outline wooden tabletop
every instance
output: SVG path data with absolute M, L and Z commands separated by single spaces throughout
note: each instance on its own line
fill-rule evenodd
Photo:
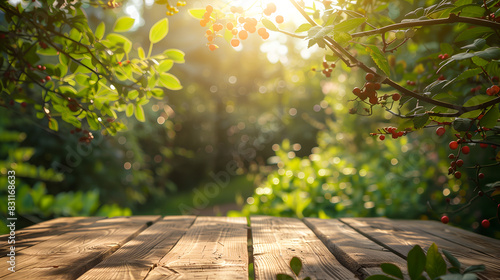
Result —
M 479 235 L 434 221 L 392 220 L 384 218 L 347 218 L 323 220 L 315 218 L 298 219 L 263 216 L 251 217 L 250 222 L 245 218 L 178 216 L 134 216 L 109 218 L 87 217 L 59 218 L 16 231 L 16 272 L 9 272 L 7 235 L 1 238 L 0 279 L 80 279 L 121 279 L 253 279 L 275 279 L 278 273 L 294 275 L 288 263 L 294 257 L 300 258 L 303 265 L 300 279 L 309 276 L 313 279 L 364 279 L 369 275 L 381 273 L 379 267 L 382 262 L 396 263 L 406 274 L 406 255 L 414 245 L 420 245 L 425 251 L 433 243 L 450 252 L 464 265 L 484 264 L 487 270 L 480 274 L 480 279 L 500 279 L 500 241 Z

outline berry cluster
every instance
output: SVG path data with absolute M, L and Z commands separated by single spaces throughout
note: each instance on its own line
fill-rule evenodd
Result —
M 481 222 L 481 226 L 486 229 L 490 227 L 490 221 L 487 219 L 483 219 Z M 444 224 L 450 223 L 449 222 L 449 217 L 445 215 L 444 214 L 441 218 L 441 222 Z
M 336 66 L 336 64 L 334 63 L 329 64 L 328 62 L 324 61 L 323 60 L 322 66 L 323 64 L 323 68 L 322 72 L 327 78 L 331 77 L 331 74 L 333 70 Z
M 187 4 L 186 1 L 179 0 L 178 2 L 177 0 L 176 6 L 173 6 L 168 3 L 168 0 L 166 4 L 167 10 L 166 14 L 167 16 L 171 16 L 178 13 L 179 11 L 177 7 L 182 7 L 186 5 Z
M 449 58 L 449 56 L 446 52 L 445 54 L 439 54 L 438 57 L 439 59 L 444 60 Z
M 370 133 L 371 136 L 374 136 L 379 135 L 379 138 L 382 142 L 386 138 L 385 134 L 391 134 L 392 138 L 395 139 L 396 139 L 405 135 L 408 133 L 408 130 L 406 130 L 398 131 L 396 127 L 386 127 L 381 130 L 379 128 L 379 133 Z
M 379 103 L 379 99 L 376 91 L 380 89 L 381 88 L 381 84 L 377 82 L 373 81 L 375 80 L 375 75 L 371 73 L 367 73 L 365 76 L 366 81 L 362 89 L 356 87 L 353 89 L 353 93 L 359 98 L 364 101 L 368 98 L 370 104 L 374 105 Z
M 80 133 L 81 131 L 82 135 L 78 141 L 82 143 L 84 143 L 89 144 L 94 138 L 93 134 L 87 130 L 83 130 L 79 128 L 74 129 L 76 130 L 71 130 L 70 132 L 71 134 Z
M 411 86 L 415 86 L 416 84 L 416 82 L 415 81 L 407 80 L 406 84 Z
M 67 100 L 68 100 L 68 104 L 67 106 L 72 112 L 76 112 L 79 111 L 81 106 L 80 105 L 76 100 L 70 97 L 68 97 Z
M 490 96 L 497 95 L 500 91 L 500 87 L 496 85 L 494 85 L 492 86 L 486 90 L 486 94 Z

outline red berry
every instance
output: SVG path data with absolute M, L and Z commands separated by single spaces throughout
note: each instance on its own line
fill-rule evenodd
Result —
M 455 155 L 453 154 L 449 154 L 448 157 L 450 159 L 454 159 L 455 157 Z
M 356 96 L 357 95 L 361 94 L 361 89 L 357 87 L 356 86 L 353 90 L 353 92 Z
M 467 154 L 471 151 L 470 150 L 469 146 L 463 146 L 462 149 L 461 148 L 463 154 Z
M 399 93 L 396 93 L 392 95 L 392 99 L 395 101 L 396 101 L 400 100 L 401 96 Z
M 373 81 L 375 77 L 376 76 L 372 73 L 367 73 L 365 76 L 365 80 L 371 82 L 369 81 Z
M 460 171 L 456 171 L 454 175 L 456 179 L 460 179 L 462 175 Z
M 441 222 L 445 224 L 446 224 L 450 221 L 449 220 L 448 216 L 444 216 L 441 218 Z
M 483 179 L 485 176 L 485 174 L 483 173 L 479 173 L 478 175 L 478 179 Z
M 374 91 L 375 89 L 375 84 L 371 82 L 367 82 L 365 85 L 366 90 L 370 91 Z
M 485 219 L 481 222 L 482 227 L 485 228 L 489 228 L 490 224 L 489 220 Z
M 379 138 L 381 141 L 385 140 L 385 135 L 380 135 Z
M 50 81 L 51 79 L 51 77 L 50 76 L 47 76 L 46 75 L 45 80 Z
M 488 146 L 488 144 L 484 143 L 480 143 L 480 147 L 483 148 L 487 148 Z
M 461 167 L 463 165 L 464 161 L 461 159 L 460 159 L 456 161 L 456 165 L 459 167 Z
M 26 102 L 22 102 L 21 105 L 24 109 L 27 105 L 27 103 Z
M 481 198 L 484 194 L 484 192 L 483 191 L 479 191 L 478 194 Z
M 457 141 L 451 141 L 449 144 L 450 149 L 454 150 L 458 148 L 458 144 Z
M 37 67 L 40 71 L 42 69 L 42 65 L 38 65 Z
M 436 130 L 436 134 L 439 136 L 441 136 L 445 134 L 446 130 L 444 127 L 438 127 Z
M 446 198 L 446 203 L 450 204 L 449 203 L 451 202 L 451 199 L 450 198 Z

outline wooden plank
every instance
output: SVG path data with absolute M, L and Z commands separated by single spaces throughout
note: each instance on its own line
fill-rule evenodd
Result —
M 294 218 L 262 217 L 252 217 L 251 221 L 255 276 L 255 280 L 276 279 L 276 274 L 283 274 L 294 275 L 289 265 L 290 261 L 293 257 L 297 257 L 301 259 L 303 266 L 299 278 L 303 279 L 308 276 L 312 279 L 357 279 L 354 274 L 345 267 L 341 265 L 328 249 L 302 221 Z
M 103 217 L 62 217 L 42 222 L 16 231 L 15 240 L 16 244 L 14 244 L 16 253 L 41 242 L 45 241 L 54 237 L 76 229 L 93 223 L 102 218 Z M 0 248 L 0 256 L 5 256 L 6 253 L 10 251 L 10 246 L 7 242 L 8 235 L 3 235 L 1 239 L 3 244 Z
M 413 220 L 411 221 L 403 221 L 405 225 L 410 225 L 419 229 L 429 234 L 440 237 L 449 241 L 475 250 L 491 256 L 496 259 L 500 259 L 500 240 L 481 235 L 459 228 L 436 221 Z
M 89 225 L 40 243 L 24 250 L 16 257 L 16 272 L 3 273 L 8 269 L 2 262 L 0 272 L 2 274 L 0 278 L 8 278 L 9 280 L 42 279 L 75 279 L 92 267 L 110 255 L 125 243 L 136 236 L 147 227 L 147 224 L 160 219 L 160 216 L 137 216 L 133 217 L 119 217 L 101 220 Z
M 135 238 L 124 245 L 109 257 L 99 264 L 82 275 L 78 280 L 100 280 L 98 279 L 109 280 L 144 279 L 149 272 L 171 249 L 186 232 L 195 220 L 195 216 L 169 216 L 156 223 L 142 232 Z
M 152 270 L 146 278 L 147 280 L 158 279 L 215 279 L 219 280 L 226 279 L 248 279 L 248 270 L 247 223 L 245 218 L 213 217 L 198 217 L 190 228 L 169 253 L 159 261 L 159 265 Z
M 362 279 L 370 275 L 382 273 L 380 266 L 381 263 L 391 263 L 395 264 L 407 275 L 406 261 L 402 258 L 357 232 L 350 227 L 336 219 L 305 218 L 303 222 L 313 230 L 313 231 L 328 248 L 341 264 L 348 268 Z
M 430 235 L 416 226 L 409 226 L 403 221 L 395 220 L 391 220 L 384 218 L 342 218 L 341 220 L 369 238 L 400 255 L 406 256 L 413 246 L 419 245 L 426 251 L 432 243 L 436 243 L 440 250 L 445 249 L 451 253 L 465 266 L 484 264 L 487 270 L 479 275 L 481 279 L 499 279 L 500 271 L 500 262 L 488 255 L 446 240 L 438 236 Z

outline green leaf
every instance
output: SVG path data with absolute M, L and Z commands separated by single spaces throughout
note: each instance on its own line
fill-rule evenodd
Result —
M 446 270 L 447 268 L 446 263 L 443 258 L 439 252 L 437 245 L 434 242 L 429 248 L 427 252 L 426 267 L 426 271 L 428 275 L 429 275 L 431 279 L 437 278 L 439 276 L 446 274 Z
M 139 96 L 139 92 L 136 90 L 132 90 L 128 92 L 127 97 L 131 100 L 132 100 L 138 97 Z
M 465 49 L 470 50 L 479 51 L 483 48 L 486 43 L 486 40 L 481 38 L 477 39 L 473 42 L 474 43 L 462 47 L 461 49 Z
M 442 250 L 443 253 L 448 260 L 452 266 L 458 269 L 460 269 L 461 265 L 459 261 L 449 252 L 445 250 Z
M 295 30 L 295 33 L 298 33 L 308 31 L 312 26 L 312 25 L 308 23 L 305 23 L 301 25 Z
M 367 52 L 369 52 L 372 59 L 379 68 L 388 76 L 390 75 L 390 69 L 388 61 L 384 55 L 377 46 L 368 46 L 366 49 Z
M 135 107 L 135 116 L 137 120 L 141 122 L 145 122 L 145 118 L 144 111 L 142 106 L 139 105 Z
M 295 280 L 294 278 L 288 275 L 284 274 L 277 274 L 276 279 L 279 280 Z
M 145 55 L 144 49 L 142 47 L 138 47 L 138 55 L 141 60 L 144 60 L 146 58 Z
M 456 82 L 467 79 L 473 77 L 474 77 L 482 73 L 482 69 L 480 68 L 472 68 L 474 69 L 469 69 L 461 73 L 460 75 L 453 79 L 447 82 L 443 87 L 443 88 L 454 82 Z
M 122 35 L 115 33 L 111 33 L 107 35 L 106 38 L 108 40 L 112 43 L 112 46 L 119 47 L 123 48 L 123 50 L 125 53 L 129 53 L 132 47 L 132 42 L 126 37 Z
M 481 95 L 477 95 L 472 97 L 464 103 L 464 107 L 475 106 L 492 100 L 496 98 L 495 96 Z
M 464 270 L 463 274 L 471 273 L 480 272 L 484 271 L 486 269 L 484 265 L 473 265 L 469 267 Z
M 172 90 L 178 90 L 182 89 L 182 85 L 181 85 L 179 80 L 173 75 L 169 73 L 160 73 L 160 83 L 166 88 Z
M 382 263 L 381 266 L 381 268 L 383 272 L 392 276 L 394 276 L 400 279 L 404 279 L 403 274 L 399 267 L 393 264 L 389 263 Z
M 370 276 L 364 279 L 367 280 L 393 280 L 395 279 L 384 275 L 373 275 L 371 276 Z
M 49 121 L 49 129 L 56 131 L 58 131 L 58 123 L 56 119 L 52 118 L 50 118 Z
M 97 28 L 95 32 L 95 37 L 99 40 L 101 40 L 103 38 L 105 30 L 105 26 L 104 22 L 101 22 L 97 27 Z
M 300 259 L 296 257 L 293 257 L 290 262 L 290 266 L 292 270 L 295 274 L 297 276 L 299 275 L 302 268 L 302 263 Z
M 199 20 L 203 19 L 205 12 L 206 14 L 206 9 L 189 9 L 188 12 L 190 15 L 196 19 L 200 19 Z
M 97 119 L 97 115 L 94 113 L 87 113 L 86 118 L 88 123 L 90 127 L 90 129 L 95 130 L 99 130 L 101 126 L 100 125 Z
M 472 57 L 471 59 L 475 65 L 482 67 L 486 66 L 489 62 L 488 61 L 477 56 Z
M 122 17 L 118 19 L 117 18 L 113 31 L 116 32 L 125 32 L 130 30 L 134 24 L 135 21 L 136 20 L 130 17 Z
M 363 18 L 354 18 L 346 20 L 335 25 L 334 26 L 334 31 L 339 32 L 348 32 L 358 27 L 366 21 L 366 18 L 362 17 Z
M 476 126 L 473 120 L 466 118 L 456 118 L 452 123 L 453 128 L 456 130 L 460 132 L 462 131 L 466 131 L 475 130 L 476 128 Z
M 274 25 L 273 21 L 272 23 L 269 19 L 264 18 L 263 20 L 262 18 L 262 24 L 268 29 L 272 31 L 278 31 L 278 28 Z
M 413 118 L 413 123 L 415 128 L 418 129 L 423 127 L 427 124 L 429 120 L 429 116 L 428 114 L 424 114 L 424 115 Z
M 479 37 L 483 37 L 485 34 L 489 34 L 493 33 L 492 29 L 491 29 L 487 27 L 473 27 L 475 28 L 466 29 L 465 31 L 461 32 L 459 36 L 455 39 L 455 42 L 458 42 L 470 39 L 474 39 Z
M 500 116 L 500 114 L 499 109 L 497 105 L 493 105 L 488 111 L 481 119 L 479 122 L 479 125 L 487 128 L 491 128 L 495 127 L 498 123 L 498 119 Z
M 172 67 L 174 63 L 173 60 L 169 59 L 160 63 L 160 64 L 157 68 L 158 72 L 162 73 L 165 72 L 169 71 Z
M 128 105 L 127 103 L 126 112 L 126 116 L 129 117 L 133 115 L 134 111 L 134 104 L 130 103 Z
M 149 37 L 150 42 L 154 44 L 162 40 L 168 33 L 169 25 L 168 20 L 169 19 L 165 18 L 161 20 L 154 24 L 150 30 Z
M 416 280 L 420 277 L 424 270 L 426 265 L 426 257 L 424 252 L 420 246 L 418 245 L 417 245 L 412 248 L 408 254 L 407 262 L 408 270 L 409 275 L 411 280 Z
M 171 59 L 176 63 L 184 63 L 185 61 L 184 56 L 185 56 L 184 52 L 181 51 L 177 49 L 167 49 L 164 53 L 167 57 Z

